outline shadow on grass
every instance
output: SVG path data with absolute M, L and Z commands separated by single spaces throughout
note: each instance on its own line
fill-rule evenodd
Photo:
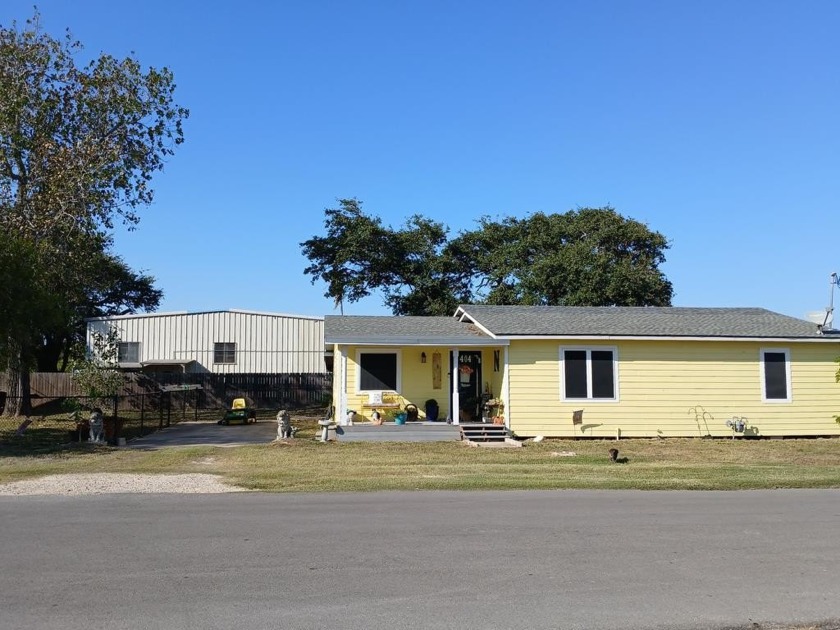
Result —
M 51 423 L 46 426 L 40 426 L 35 422 L 26 428 L 22 434 L 18 434 L 16 429 L 8 430 L 0 430 L 0 457 L 22 457 L 76 452 L 86 453 L 110 447 L 106 444 L 93 444 L 88 441 L 88 432 L 86 427 L 82 429 L 75 428 L 73 422 Z M 127 440 L 157 432 L 158 425 L 140 427 L 139 424 L 127 423 L 121 427 L 119 435 Z M 110 446 L 117 445 L 113 440 Z
M 23 457 L 35 455 L 45 455 L 57 453 L 77 451 L 88 452 L 96 446 L 85 442 L 79 442 L 77 437 L 71 442 L 71 432 L 67 428 L 52 427 L 29 429 L 20 436 L 12 432 L 6 432 L 0 433 L 0 457 Z

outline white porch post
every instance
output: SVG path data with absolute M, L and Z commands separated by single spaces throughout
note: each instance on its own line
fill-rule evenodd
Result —
M 347 346 L 338 346 L 337 363 L 335 373 L 335 377 L 337 381 L 337 388 L 336 406 L 334 420 L 338 423 L 343 425 L 346 423 L 347 407 Z
M 452 365 L 450 373 L 450 385 L 452 389 L 452 393 L 451 397 L 452 401 L 452 409 L 450 409 L 450 416 L 453 424 L 457 425 L 460 424 L 460 416 L 459 411 L 460 407 L 458 385 L 459 352 L 457 348 L 452 348 Z
M 504 404 L 504 409 L 505 425 L 508 430 L 510 429 L 511 420 L 510 415 L 510 389 L 509 366 L 509 346 L 505 345 L 504 348 L 504 361 L 502 387 L 502 400 Z

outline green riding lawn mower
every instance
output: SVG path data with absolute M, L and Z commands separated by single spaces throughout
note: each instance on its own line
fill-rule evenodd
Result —
M 254 408 L 248 407 L 246 400 L 243 398 L 237 398 L 233 400 L 230 408 L 225 413 L 224 417 L 217 423 L 221 425 L 229 425 L 233 423 L 246 424 L 257 422 L 256 411 Z

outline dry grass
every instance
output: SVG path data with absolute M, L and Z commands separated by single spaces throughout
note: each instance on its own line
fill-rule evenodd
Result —
M 272 492 L 473 489 L 557 489 L 562 488 L 671 490 L 675 489 L 840 488 L 840 439 L 786 440 L 725 440 L 691 439 L 597 441 L 547 441 L 517 449 L 473 449 L 458 443 L 318 443 L 311 439 L 316 431 L 307 425 L 296 440 L 222 450 L 211 447 L 168 449 L 146 452 L 83 445 L 53 453 L 29 456 L 0 456 L 0 482 L 64 472 L 217 473 L 232 483 L 248 488 Z M 629 462 L 618 465 L 609 461 L 608 448 L 617 447 Z M 571 451 L 573 456 L 559 455 Z

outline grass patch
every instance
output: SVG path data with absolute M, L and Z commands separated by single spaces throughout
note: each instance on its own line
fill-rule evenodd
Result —
M 723 490 L 780 488 L 840 488 L 840 439 L 778 440 L 724 440 L 688 439 L 600 441 L 547 441 L 517 449 L 475 449 L 456 442 L 430 443 L 317 443 L 313 438 L 318 428 L 313 421 L 295 422 L 302 429 L 294 441 L 233 448 L 200 447 L 139 451 L 81 444 L 45 453 L 0 457 L 0 483 L 49 474 L 80 472 L 173 473 L 214 473 L 241 487 L 270 492 L 303 492 L 409 490 L 570 489 Z M 628 463 L 618 464 L 609 462 L 608 449 L 617 446 Z M 561 456 L 562 452 L 574 452 L 575 456 Z

